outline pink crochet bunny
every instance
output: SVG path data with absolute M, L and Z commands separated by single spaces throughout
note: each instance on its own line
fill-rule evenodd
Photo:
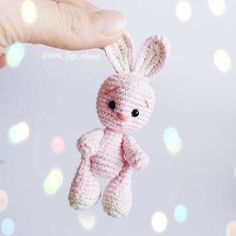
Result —
M 100 89 L 97 98 L 97 111 L 100 121 L 107 128 L 103 129 L 96 129 L 81 136 L 77 142 L 77 147 L 82 156 L 81 162 L 71 185 L 69 196 L 70 205 L 74 208 L 82 210 L 92 207 L 99 199 L 101 195 L 101 188 L 95 176 L 96 175 L 111 179 L 104 191 L 102 199 L 103 208 L 108 215 L 116 217 L 120 217 L 128 215 L 132 205 L 131 176 L 132 170 L 144 168 L 149 163 L 149 157 L 140 148 L 133 137 L 129 136 L 129 134 L 139 129 L 145 125 L 149 119 L 153 109 L 155 98 L 154 92 L 152 88 L 149 84 L 149 80 L 155 76 L 162 68 L 166 61 L 168 53 L 168 42 L 161 37 L 154 36 L 147 39 L 144 43 L 140 51 L 136 61 L 135 48 L 130 38 L 126 32 L 118 41 L 105 48 L 106 54 L 117 73 L 109 77 L 105 80 Z

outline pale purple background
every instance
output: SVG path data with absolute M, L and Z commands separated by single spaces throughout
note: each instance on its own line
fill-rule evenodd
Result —
M 0 160 L 4 161 L 0 166 L 0 188 L 7 191 L 9 198 L 9 207 L 0 214 L 0 221 L 9 215 L 16 223 L 16 236 L 70 236 L 79 235 L 128 236 L 133 235 L 142 236 L 155 235 L 150 225 L 150 220 L 153 213 L 160 210 L 166 213 L 169 221 L 168 229 L 162 234 L 168 236 L 178 235 L 187 236 L 223 236 L 228 223 L 236 218 L 236 180 L 233 175 L 233 170 L 236 165 L 236 73 L 234 65 L 236 58 L 236 20 L 235 16 L 236 2 L 228 0 L 226 14 L 220 18 L 213 15 L 209 10 L 206 0 L 192 0 L 193 16 L 189 22 L 182 23 L 176 18 L 175 9 L 177 1 L 151 0 L 126 0 L 95 1 L 100 7 L 120 9 L 126 16 L 129 31 L 138 47 L 148 35 L 161 34 L 168 38 L 172 46 L 169 63 L 158 79 L 152 82 L 158 98 L 157 105 L 151 120 L 147 127 L 135 135 L 141 146 L 151 156 L 151 164 L 146 170 L 135 173 L 133 177 L 134 205 L 131 213 L 126 219 L 116 220 L 105 215 L 99 203 L 93 210 L 97 220 L 95 228 L 89 232 L 85 231 L 78 222 L 78 214 L 68 206 L 67 197 L 70 183 L 80 158 L 75 147 L 75 141 L 82 134 L 100 125 L 95 112 L 95 101 L 98 88 L 104 79 L 114 71 L 101 50 L 92 50 L 88 53 L 99 55 L 99 59 L 94 61 L 42 60 L 42 53 L 47 52 L 58 52 L 58 50 L 43 46 L 27 45 L 26 55 L 21 65 L 15 69 L 7 68 L 0 70 Z M 54 166 L 62 168 L 64 175 L 64 182 L 59 192 L 53 197 L 46 196 L 42 187 L 43 181 L 49 170 Z M 7 140 L 8 127 L 20 121 L 25 121 L 29 124 L 31 133 L 27 142 L 13 147 Z M 172 156 L 167 152 L 163 140 L 163 132 L 169 125 L 176 128 L 182 140 L 182 150 L 178 155 Z M 217 48 L 223 48 L 229 52 L 232 60 L 232 69 L 226 74 L 222 74 L 214 67 L 213 54 Z M 188 207 L 189 215 L 187 222 L 180 224 L 175 221 L 173 214 L 175 206 L 181 202 Z M 65 139 L 65 150 L 61 156 L 54 155 L 50 148 L 51 139 L 58 134 Z

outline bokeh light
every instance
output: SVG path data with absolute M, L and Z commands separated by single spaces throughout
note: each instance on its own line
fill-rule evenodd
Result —
M 158 212 L 154 213 L 151 219 L 151 225 L 153 230 L 158 233 L 161 233 L 165 231 L 168 225 L 168 220 L 166 215 L 164 214 L 166 213 L 161 212 Z
M 224 73 L 228 72 L 231 68 L 231 59 L 228 53 L 223 49 L 218 49 L 214 54 L 214 59 L 213 57 L 214 63 L 216 67 L 220 72 Z
M 10 143 L 14 144 L 18 144 L 28 139 L 30 132 L 29 126 L 24 122 L 20 122 L 10 127 L 8 131 L 8 139 Z
M 170 127 L 165 129 L 163 137 L 164 141 L 164 142 L 168 151 L 172 154 L 176 154 L 180 151 L 182 146 L 182 142 L 180 137 L 176 129 L 172 127 Z
M 226 236 L 236 236 L 236 221 L 233 221 L 229 223 L 226 228 Z
M 0 212 L 3 211 L 7 208 L 8 204 L 8 197 L 7 193 L 3 190 L 0 190 Z
M 43 183 L 43 187 L 46 194 L 51 196 L 57 193 L 62 185 L 64 180 L 64 178 L 62 170 L 58 168 L 53 168 L 50 172 L 48 176 L 45 179 Z
M 187 21 L 191 18 L 192 14 L 192 8 L 190 2 L 186 0 L 182 0 L 178 2 L 176 8 L 176 14 L 177 18 L 181 21 Z
M 208 4 L 209 8 L 214 15 L 221 16 L 225 13 L 226 9 L 226 7 L 225 0 L 208 0 Z
M 14 68 L 20 65 L 21 62 L 24 57 L 25 53 L 25 48 L 23 44 L 18 42 L 16 42 L 9 47 L 7 51 L 6 56 L 7 65 L 13 68 Z
M 60 154 L 64 151 L 65 147 L 65 145 L 64 141 L 62 137 L 56 136 L 58 137 L 54 137 L 51 142 L 51 147 L 52 151 L 56 154 Z
M 78 219 L 82 227 L 86 230 L 91 231 L 96 225 L 96 218 L 94 214 L 88 210 L 84 211 L 79 212 L 78 217 Z
M 14 234 L 15 230 L 15 225 L 14 221 L 10 218 L 8 218 L 10 217 L 6 218 L 2 221 L 1 226 L 1 231 L 4 236 L 9 236 Z
M 181 204 L 180 204 L 176 206 L 174 213 L 175 220 L 180 223 L 182 223 L 186 221 L 188 217 L 188 211 L 186 206 Z
M 23 21 L 27 24 L 31 24 L 35 23 L 35 22 L 37 18 L 37 10 L 34 2 L 30 0 L 26 0 L 22 3 L 21 10 L 21 14 Z

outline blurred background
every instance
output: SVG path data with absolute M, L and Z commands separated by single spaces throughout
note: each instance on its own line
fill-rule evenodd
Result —
M 174 0 L 170 1 L 158 0 L 127 0 L 100 1 L 92 1 L 99 6 L 122 11 L 127 18 L 127 28 L 137 47 L 148 37 L 156 34 L 163 35 L 170 40 L 172 48 L 168 65 L 151 84 L 157 95 L 157 103 L 151 120 L 146 127 L 135 135 L 140 145 L 150 156 L 151 161 L 149 167 L 142 171 L 136 171 L 133 176 L 133 207 L 129 217 L 121 219 L 115 219 L 108 216 L 103 212 L 100 202 L 89 211 L 78 212 L 70 208 L 67 199 L 70 184 L 81 157 L 74 146 L 79 135 L 101 126 L 96 114 L 95 105 L 98 88 L 104 79 L 113 73 L 113 69 L 101 50 L 91 50 L 80 52 L 72 52 L 45 47 L 17 43 L 8 48 L 7 60 L 8 66 L 0 71 L 0 235 L 33 236 L 69 236 L 80 235 L 127 236 L 131 235 L 144 236 L 160 235 L 205 236 L 236 236 L 236 71 L 235 67 L 236 55 L 236 0 Z M 22 14 L 26 22 L 31 23 L 37 18 L 37 10 L 29 0 L 24 3 Z M 102 180 L 103 188 L 107 182 Z

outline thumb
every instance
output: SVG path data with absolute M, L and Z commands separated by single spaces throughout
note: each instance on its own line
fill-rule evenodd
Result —
M 49 1 L 37 1 L 36 4 L 37 12 L 39 13 L 36 22 L 32 25 L 25 25 L 26 38 L 25 41 L 31 43 L 36 43 L 43 44 L 54 47 L 72 50 L 76 50 L 99 47 L 100 48 L 109 44 L 118 39 L 123 32 L 125 25 L 124 19 L 121 13 L 115 11 L 92 9 L 84 9 L 68 3 Z

